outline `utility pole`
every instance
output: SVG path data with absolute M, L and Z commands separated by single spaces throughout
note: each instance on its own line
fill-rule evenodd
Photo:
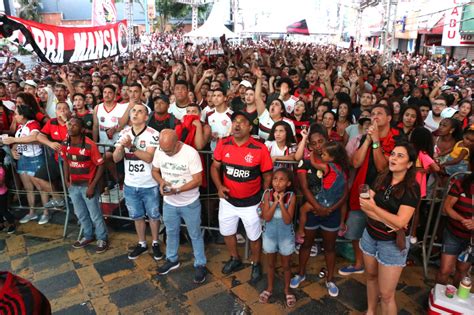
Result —
M 125 16 L 127 21 L 128 35 L 128 46 L 129 52 L 133 52 L 133 46 L 132 48 L 133 42 L 133 36 L 134 38 L 133 29 L 133 0 L 125 0 L 124 10 L 125 12 Z
M 382 0 L 382 4 L 384 9 L 384 24 L 382 32 L 383 56 L 383 64 L 390 62 L 392 55 L 392 51 L 394 50 L 395 32 L 396 13 L 398 2 L 398 0 Z

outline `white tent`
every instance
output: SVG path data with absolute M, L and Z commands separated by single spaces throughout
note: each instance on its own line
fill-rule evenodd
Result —
M 208 18 L 202 26 L 195 30 L 184 35 L 190 37 L 216 38 L 221 37 L 224 33 L 227 38 L 234 38 L 239 37 L 231 31 L 224 25 L 225 17 L 229 14 L 226 10 L 225 3 L 221 0 L 216 0 L 213 5 L 212 10 Z

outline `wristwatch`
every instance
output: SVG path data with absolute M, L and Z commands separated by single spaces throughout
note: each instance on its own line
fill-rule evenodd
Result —
M 372 144 L 372 148 L 375 149 L 379 148 L 380 146 L 380 142 L 375 142 L 373 143 Z

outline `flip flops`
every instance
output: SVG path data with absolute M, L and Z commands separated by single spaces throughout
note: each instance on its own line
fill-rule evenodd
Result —
M 269 298 L 272 296 L 272 293 L 266 290 L 265 290 L 261 292 L 259 296 L 259 302 L 264 304 L 268 303 Z

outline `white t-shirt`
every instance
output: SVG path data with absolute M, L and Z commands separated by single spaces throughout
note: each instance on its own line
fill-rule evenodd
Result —
M 23 125 L 19 125 L 14 137 L 18 138 L 25 137 L 31 135 L 33 131 L 39 132 L 41 128 L 38 122 L 33 120 L 29 120 Z M 28 157 L 35 157 L 41 155 L 43 151 L 41 146 L 37 144 L 17 144 L 17 152 L 22 155 Z
M 144 161 L 136 157 L 134 153 L 130 152 L 128 148 L 125 148 L 124 166 L 125 176 L 124 183 L 128 186 L 134 187 L 149 188 L 159 185 L 152 176 L 152 164 Z M 159 132 L 150 127 L 146 127 L 141 133 L 135 135 L 131 126 L 128 126 L 120 132 L 119 137 L 115 146 L 119 145 L 120 139 L 126 135 L 130 136 L 132 142 L 136 149 L 144 151 L 149 147 L 158 147 L 159 143 Z
M 177 106 L 176 102 L 172 103 L 171 103 L 169 107 L 168 112 L 174 115 L 178 120 L 182 121 L 183 116 L 186 115 L 186 107 L 184 107 L 182 108 Z
M 107 111 L 103 103 L 102 103 L 97 106 L 97 117 L 99 126 L 99 143 L 104 144 L 114 145 L 117 141 L 120 133 L 115 133 L 112 139 L 109 139 L 107 135 L 106 130 L 118 126 L 120 118 L 123 116 L 128 107 L 128 104 L 121 104 L 117 103 L 110 111 Z
M 203 123 L 206 122 L 206 118 L 208 113 L 214 110 L 214 107 L 210 108 L 212 107 L 206 106 L 201 112 L 201 120 Z
M 275 123 L 270 116 L 269 112 L 266 108 L 265 111 L 258 117 L 259 121 L 259 129 L 258 133 L 259 137 L 265 140 L 267 140 L 271 131 L 272 128 Z M 285 117 L 282 120 L 289 124 L 293 132 L 293 135 L 296 135 L 295 128 L 294 124 L 292 120 Z
M 225 112 L 220 113 L 215 110 L 209 112 L 206 117 L 206 122 L 211 128 L 211 134 L 216 137 L 221 138 L 226 137 L 230 135 L 232 123 L 231 118 L 233 111 L 228 107 Z M 210 147 L 213 152 L 217 144 L 217 140 L 211 140 Z
M 158 149 L 156 150 L 153 161 L 153 166 L 160 169 L 161 175 L 166 182 L 170 183 L 172 188 L 178 188 L 191 181 L 192 181 L 192 175 L 202 172 L 202 164 L 198 152 L 189 145 L 183 144 L 181 148 L 174 156 L 169 156 Z M 164 196 L 164 201 L 169 204 L 177 207 L 189 205 L 200 197 L 199 187 L 174 195 Z
M 433 119 L 433 115 L 432 111 L 429 111 L 428 115 L 425 120 L 424 122 L 425 128 L 426 128 L 432 132 L 436 131 L 437 130 L 439 126 L 439 122 L 437 122 Z
M 283 102 L 285 106 L 285 109 L 288 114 L 292 114 L 294 110 L 295 105 L 298 100 L 298 98 L 292 95 L 288 100 L 284 101 Z

